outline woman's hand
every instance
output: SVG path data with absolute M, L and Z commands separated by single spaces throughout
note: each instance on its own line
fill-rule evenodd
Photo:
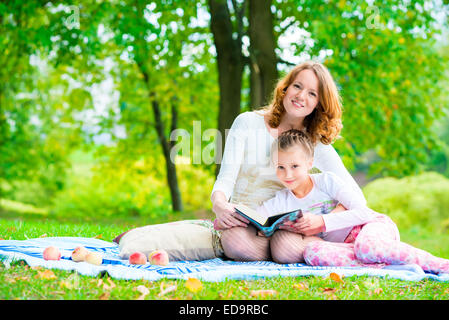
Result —
M 235 211 L 235 205 L 228 202 L 223 198 L 214 199 L 212 209 L 215 214 L 217 218 L 215 223 L 218 228 L 222 229 L 226 229 L 231 228 L 237 226 L 243 227 L 247 227 L 249 221 L 237 213 Z
M 280 229 L 302 234 L 305 236 L 315 235 L 325 230 L 325 226 L 324 221 L 321 215 L 318 215 L 307 212 L 305 212 L 301 218 L 295 221 L 289 221 L 280 226 Z

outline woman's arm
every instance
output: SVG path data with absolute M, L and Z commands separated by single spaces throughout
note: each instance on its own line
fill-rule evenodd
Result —
M 313 166 L 317 168 L 323 172 L 331 172 L 335 174 L 354 190 L 363 200 L 366 204 L 365 198 L 361 189 L 357 183 L 348 171 L 344 165 L 340 157 L 332 145 L 325 145 L 321 143 L 318 143 L 315 149 Z
M 222 158 L 220 164 L 220 170 L 213 187 L 211 194 L 211 201 L 215 191 L 221 191 L 225 196 L 226 201 L 228 201 L 232 195 L 235 184 L 237 178 L 244 159 L 245 149 L 245 141 L 249 129 L 246 117 L 246 112 L 237 116 L 232 125 L 228 133 Z
M 220 170 L 211 193 L 211 199 L 213 206 L 212 210 L 216 215 L 217 219 L 214 223 L 217 229 L 225 229 L 237 226 L 247 226 L 248 221 L 239 215 L 235 215 L 234 205 L 228 202 L 232 195 L 236 180 L 243 162 L 245 151 L 245 140 L 249 130 L 247 116 L 244 112 L 235 118 L 227 137 L 222 160 Z

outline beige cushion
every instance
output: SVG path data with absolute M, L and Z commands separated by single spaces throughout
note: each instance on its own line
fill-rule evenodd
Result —
M 191 260 L 204 260 L 211 259 L 222 256 L 223 252 L 219 243 L 219 233 L 213 229 L 213 225 L 211 221 L 207 220 L 186 220 L 176 222 L 138 227 L 127 232 L 120 238 L 119 243 L 120 257 L 127 260 L 131 254 L 137 251 L 141 252 L 148 256 L 153 250 L 163 249 L 167 251 L 170 261 Z

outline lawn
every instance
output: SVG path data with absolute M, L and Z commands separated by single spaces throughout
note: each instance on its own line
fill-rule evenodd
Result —
M 89 277 L 61 270 L 48 270 L 41 268 L 31 268 L 22 261 L 17 261 L 10 265 L 0 264 L 0 299 L 9 300 L 114 300 L 155 299 L 168 300 L 173 299 L 192 300 L 256 300 L 260 299 L 287 300 L 297 299 L 336 300 L 449 300 L 449 284 L 430 280 L 411 282 L 387 278 L 351 276 L 342 278 L 334 277 L 275 277 L 251 281 L 233 280 L 216 283 L 205 282 L 193 284 L 184 280 L 134 281 L 118 280 L 106 276 Z M 31 238 L 61 236 L 73 236 L 94 237 L 109 241 L 128 228 L 165 221 L 150 222 L 143 218 L 115 219 L 97 219 L 93 221 L 83 221 L 66 218 L 52 218 L 41 212 L 24 213 L 2 210 L 0 214 L 0 238 L 17 240 Z M 416 229 L 402 232 L 402 240 L 449 259 L 449 248 L 440 244 L 449 242 L 448 234 L 433 234 Z M 177 219 L 197 218 L 196 213 L 187 213 Z M 174 215 L 166 219 L 175 220 Z

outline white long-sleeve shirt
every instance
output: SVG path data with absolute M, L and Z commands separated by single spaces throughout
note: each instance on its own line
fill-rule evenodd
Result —
M 273 216 L 282 213 L 300 209 L 304 212 L 309 212 L 315 214 L 322 215 L 325 226 L 325 231 L 317 235 L 327 241 L 336 242 L 344 242 L 344 241 L 354 226 L 365 224 L 375 218 L 378 214 L 367 207 L 365 199 L 358 194 L 340 178 L 331 172 L 325 172 L 311 175 L 313 183 L 313 188 L 308 194 L 301 198 L 296 197 L 291 190 L 286 188 L 276 192 L 274 197 L 266 201 L 260 206 L 256 210 L 262 214 L 268 216 Z M 334 213 L 330 213 L 339 202 L 348 210 Z
M 253 111 L 243 113 L 237 116 L 228 132 L 220 170 L 212 190 L 211 194 L 218 190 L 222 191 L 232 203 L 242 203 L 255 209 L 265 201 L 273 197 L 276 192 L 284 188 L 276 176 L 274 166 L 270 165 L 270 154 L 271 146 L 275 139 L 268 131 L 262 112 Z M 318 142 L 315 147 L 313 166 L 321 171 L 333 172 L 347 184 L 365 201 L 362 191 L 344 166 L 338 154 L 332 146 Z

